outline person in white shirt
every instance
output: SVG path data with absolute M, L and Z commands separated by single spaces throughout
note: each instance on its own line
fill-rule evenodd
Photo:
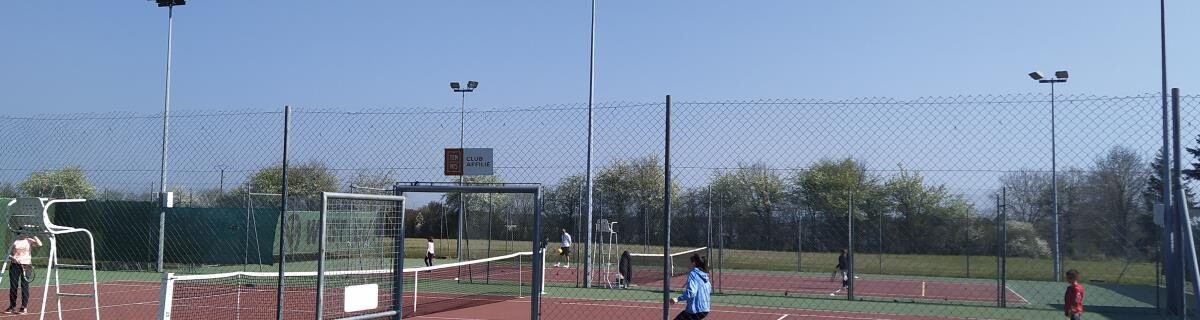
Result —
M 565 260 L 565 264 L 556 263 L 554 267 L 560 267 L 569 268 L 570 258 L 570 248 L 572 239 L 569 233 L 565 229 L 561 229 L 561 235 L 560 256 L 559 261 L 561 262 Z
M 433 266 L 433 261 L 435 254 L 435 248 L 434 241 L 431 236 L 427 236 L 427 249 L 426 254 L 424 258 L 425 265 L 428 267 Z
M 8 258 L 13 267 L 9 271 L 10 280 L 9 306 L 4 313 L 21 314 L 25 314 L 29 299 L 29 281 L 32 271 L 32 252 L 33 248 L 42 246 L 42 242 L 36 236 L 18 234 L 18 239 L 13 242 L 10 249 L 11 254 Z M 18 290 L 19 288 L 22 298 L 20 309 L 15 309 Z

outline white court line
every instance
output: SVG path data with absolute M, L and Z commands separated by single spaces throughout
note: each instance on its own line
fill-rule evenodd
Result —
M 820 294 L 825 291 L 818 289 L 801 288 L 793 289 L 765 288 L 745 287 L 727 288 L 727 290 L 735 292 L 763 291 L 774 292 L 790 292 L 816 294 Z M 957 296 L 940 296 L 935 295 L 927 297 L 933 299 L 943 299 L 970 302 L 983 302 L 994 301 L 994 298 L 969 297 Z M 870 297 L 911 298 L 918 298 L 911 294 L 882 293 L 873 292 L 869 293 L 863 293 L 859 295 Z M 839 289 L 835 294 L 843 289 Z
M 921 285 L 921 297 L 925 297 L 926 295 L 926 282 L 922 282 Z
M 775 320 L 782 320 L 788 317 L 789 315 L 787 314 L 785 314 L 783 315 L 777 319 Z
M 469 318 L 451 317 L 444 317 L 430 316 L 426 315 L 428 316 L 418 316 L 414 318 L 417 319 L 432 319 L 451 320 L 486 320 L 484 319 Z
M 810 309 L 788 308 L 784 308 L 778 311 L 768 312 L 740 311 L 736 310 L 710 310 L 710 314 L 715 313 L 743 314 L 750 315 L 782 315 L 779 319 L 783 319 L 791 314 L 797 314 L 807 319 L 834 319 L 857 320 L 891 320 L 891 318 L 878 318 L 872 317 L 850 316 L 807 314 L 798 313 L 794 310 L 814 312 L 841 313 L 851 313 L 844 311 L 831 311 Z M 556 304 L 610 307 L 614 307 L 614 305 L 610 304 L 582 303 L 558 303 Z M 615 307 L 626 308 L 655 309 L 660 311 L 661 306 L 641 306 L 617 305 Z M 764 307 L 744 306 L 728 306 L 732 308 L 773 309 Z M 649 303 L 638 301 L 624 301 L 624 302 Z M 900 316 L 902 315 L 884 314 L 880 315 L 887 315 Z
M 1010 287 L 1006 286 L 1005 289 L 1013 293 L 1019 298 L 1023 301 L 1024 304 L 1029 304 L 1029 301 L 1018 292 Z
M 734 307 L 749 309 L 763 309 L 776 311 L 785 310 L 790 313 L 800 315 L 797 311 L 835 313 L 847 314 L 864 313 L 868 314 L 903 317 L 910 317 L 914 315 L 882 312 L 840 311 L 842 310 L 827 310 L 797 307 L 767 307 L 759 306 L 739 305 Z M 565 297 L 557 297 L 553 299 L 563 299 L 615 303 L 606 306 L 621 307 L 628 307 L 629 303 L 654 304 L 654 308 L 661 308 L 661 302 L 655 301 L 636 301 L 613 299 L 566 298 Z M 519 301 L 506 301 L 501 303 L 521 302 Z M 549 303 L 562 303 L 552 301 Z M 778 311 L 773 314 L 780 314 Z
M 142 302 L 121 304 L 111 305 L 101 305 L 100 308 L 102 309 L 109 308 L 124 307 L 146 305 L 151 304 L 156 305 L 159 303 L 156 301 L 149 302 Z M 68 312 L 77 311 L 92 310 L 96 308 L 87 307 L 89 308 L 82 308 L 64 309 L 60 312 Z M 31 312 L 26 315 L 0 315 L 0 318 L 11 317 L 20 317 L 30 315 L 35 315 L 39 314 L 35 312 Z M 50 309 L 48 304 L 46 314 L 53 314 L 60 311 Z

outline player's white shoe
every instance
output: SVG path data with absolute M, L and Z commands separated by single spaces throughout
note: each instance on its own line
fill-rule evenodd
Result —
M 555 262 L 554 267 L 560 267 L 560 263 L 556 263 Z

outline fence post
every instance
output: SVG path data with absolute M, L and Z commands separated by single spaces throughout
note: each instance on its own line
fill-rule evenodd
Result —
M 854 240 L 854 229 L 853 190 L 848 193 L 848 235 L 847 258 L 848 262 L 846 275 L 848 283 L 847 294 L 847 300 L 854 300 L 855 296 L 855 285 Z
M 1002 188 L 1001 205 L 1001 226 L 1002 234 L 1000 266 L 1000 277 L 1001 281 L 1000 292 L 1000 297 L 1001 307 L 1003 308 L 1007 307 L 1007 255 L 1008 251 L 1007 234 L 1007 203 L 1006 188 Z
M 971 243 L 970 239 L 971 221 L 970 211 L 967 209 L 966 222 L 965 236 L 964 243 L 964 247 L 966 255 L 966 277 L 971 279 L 971 268 L 970 264 L 971 260 Z
M 288 153 L 290 118 L 291 110 L 290 106 L 285 106 L 284 115 L 283 143 L 282 164 L 282 179 L 281 196 L 279 248 L 280 256 L 279 260 L 277 286 L 276 316 L 277 320 L 284 320 L 283 308 L 285 285 L 284 276 L 287 250 L 286 249 L 287 218 L 288 188 Z
M 718 272 L 717 291 L 719 293 L 723 293 L 723 275 L 724 271 L 723 266 L 723 254 L 725 250 L 725 239 L 726 235 L 724 229 L 724 211 L 719 211 L 718 224 L 718 239 L 719 245 L 717 265 Z
M 995 222 L 995 234 L 994 238 L 995 242 L 995 253 L 996 287 L 996 303 L 997 307 L 1001 307 L 1002 290 L 1001 275 L 1002 274 L 1001 267 L 1001 249 L 1003 240 L 1001 238 L 1001 204 L 1000 195 L 995 195 L 995 203 L 996 215 L 994 220 Z
M 671 246 L 670 241 L 671 221 L 671 186 L 670 159 L 671 107 L 671 96 L 667 94 L 665 109 L 665 125 L 664 174 L 664 222 L 663 226 L 664 238 L 663 254 L 664 252 L 663 269 L 663 319 L 666 320 L 670 319 L 670 314 L 671 286 L 670 282 L 671 268 Z

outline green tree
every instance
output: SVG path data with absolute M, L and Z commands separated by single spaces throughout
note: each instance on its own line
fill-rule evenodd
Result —
M 549 220 L 547 226 L 551 227 L 546 231 L 556 233 L 559 228 L 564 228 L 571 232 L 579 241 L 583 241 L 586 226 L 582 225 L 587 222 L 582 221 L 581 216 L 585 214 L 586 190 L 584 189 L 586 181 L 582 175 L 572 175 L 561 178 L 555 185 L 548 187 L 544 194 L 544 217 Z
M 506 218 L 511 216 L 504 213 L 511 211 L 511 202 L 513 198 L 513 194 L 491 193 L 476 193 L 472 194 L 452 193 L 444 194 L 446 214 L 458 217 L 461 196 L 467 209 L 460 218 L 464 221 L 463 239 L 467 239 L 464 246 L 470 246 L 470 239 L 500 239 L 504 233 L 503 226 L 508 223 Z M 503 179 L 497 176 L 469 176 L 463 180 L 468 184 L 497 184 L 504 183 Z M 457 224 L 450 229 L 457 232 Z M 455 219 L 455 224 L 459 220 Z
M 933 241 L 930 237 L 935 235 L 963 240 L 967 222 L 974 209 L 972 205 L 960 196 L 950 194 L 944 185 L 929 185 L 919 173 L 908 171 L 901 168 L 900 173 L 887 181 L 884 188 L 887 199 L 898 223 L 889 242 L 895 251 L 907 253 L 958 253 L 966 249 L 965 244 L 958 241 Z
M 468 211 L 469 213 L 480 212 L 487 212 L 494 209 L 510 200 L 511 194 L 477 193 L 475 194 L 467 194 L 465 199 Z M 464 179 L 465 183 L 470 184 L 498 184 L 503 183 L 503 179 L 497 176 L 469 176 Z M 463 194 L 459 193 L 447 193 L 444 196 L 446 206 L 453 212 L 457 212 L 459 207 L 459 197 Z
M 774 215 L 787 203 L 788 198 L 784 189 L 784 179 L 761 162 L 749 165 L 741 165 L 735 170 L 718 174 L 711 184 L 714 196 L 722 209 L 727 213 L 726 218 L 734 227 L 735 234 L 748 235 L 755 235 L 758 237 L 747 240 L 766 245 L 774 244 L 778 222 Z
M 393 170 L 377 170 L 359 169 L 361 170 L 356 170 L 354 175 L 350 180 L 349 185 L 346 191 L 355 192 L 351 186 L 356 187 L 367 188 L 388 189 L 396 182 Z
M 599 194 L 598 198 L 602 204 L 605 216 L 623 226 L 622 240 L 630 243 L 643 242 L 643 250 L 648 250 L 650 243 L 661 242 L 661 227 L 663 212 L 663 205 L 665 174 L 656 156 L 647 156 L 639 158 L 618 160 L 607 166 L 600 169 L 594 182 Z M 677 185 L 672 185 L 672 194 L 677 195 L 679 189 Z
M 799 172 L 792 177 L 794 196 L 807 206 L 815 213 L 845 218 L 849 208 L 851 193 L 855 199 L 856 215 L 863 215 L 863 203 L 871 201 L 873 205 L 877 205 L 880 188 L 878 178 L 868 173 L 865 165 L 851 158 L 847 158 L 839 160 L 821 160 L 814 164 L 807 170 Z
M 19 191 L 10 183 L 6 182 L 0 185 L 0 198 L 15 198 L 19 197 Z
M 708 221 L 709 191 L 701 188 L 690 188 L 682 191 L 673 205 L 672 220 L 672 246 L 707 246 L 709 226 Z M 713 231 L 716 232 L 715 225 Z
M 819 161 L 810 166 L 808 170 L 800 171 L 791 177 L 791 190 L 794 201 L 801 204 L 812 216 L 811 221 L 815 225 L 807 230 L 820 231 L 814 236 L 814 241 L 805 241 L 814 243 L 816 250 L 836 251 L 845 248 L 845 238 L 848 232 L 847 219 L 852 197 L 855 221 L 877 218 L 887 210 L 887 202 L 878 178 L 868 173 L 866 166 L 851 157 L 838 160 L 827 159 Z
M 27 178 L 18 185 L 22 193 L 29 196 L 60 198 L 94 198 L 97 190 L 88 179 L 81 167 L 72 165 L 56 170 L 39 171 L 30 173 Z
M 333 192 L 339 190 L 338 177 L 323 163 L 316 160 L 289 167 L 288 188 L 290 197 L 318 197 L 321 192 Z M 250 184 L 255 192 L 278 193 L 282 188 L 282 165 L 263 168 L 250 177 Z

